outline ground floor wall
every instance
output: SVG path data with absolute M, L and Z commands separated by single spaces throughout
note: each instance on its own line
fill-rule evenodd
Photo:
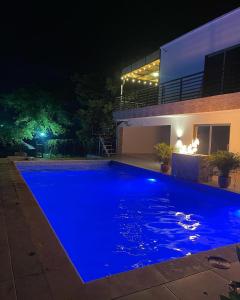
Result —
M 134 126 L 130 127 L 126 127 L 122 129 L 122 153 L 137 153 L 141 154 L 150 153 L 154 153 L 154 145 L 160 141 L 164 142 L 168 144 L 170 143 L 170 126 Z
M 197 114 L 166 116 L 162 116 L 139 118 L 132 118 L 121 123 L 118 127 L 118 151 L 123 154 L 132 153 L 134 148 L 135 153 L 143 153 L 152 149 L 153 142 L 157 142 L 158 137 L 156 133 L 153 139 L 153 129 L 146 129 L 149 128 L 153 128 L 157 132 L 161 126 L 170 126 L 170 145 L 175 146 L 178 138 L 181 138 L 182 142 L 187 145 L 191 143 L 194 136 L 195 125 L 230 125 L 229 150 L 233 152 L 240 152 L 240 110 L 231 110 L 233 111 L 210 112 Z M 141 141 L 136 148 L 136 140 L 133 136 L 137 136 Z

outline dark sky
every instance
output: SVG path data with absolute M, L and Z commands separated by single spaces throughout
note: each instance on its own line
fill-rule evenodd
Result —
M 121 68 L 159 48 L 160 45 L 210 20 L 238 7 L 240 2 L 227 0 L 223 1 L 150 1 L 119 1 L 115 0 L 109 1 L 104 0 L 50 1 L 8 1 L 7 7 L 1 6 L 0 21 L 0 89 L 13 88 L 31 83 L 38 84 L 44 82 L 61 83 L 73 73 L 98 73 L 109 76 L 121 70 Z

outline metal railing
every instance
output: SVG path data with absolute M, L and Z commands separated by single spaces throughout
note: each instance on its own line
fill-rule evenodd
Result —
M 116 102 L 114 109 L 117 110 L 121 110 L 133 108 L 137 108 L 154 105 L 158 104 L 158 86 L 153 86 L 155 87 L 150 87 L 144 88 L 126 95 L 120 96 L 116 98 Z
M 121 97 L 117 98 L 115 110 L 122 110 L 126 109 L 144 107 L 158 104 L 162 104 L 180 101 L 187 100 L 228 93 L 236 92 L 240 91 L 240 78 L 235 78 L 231 80 L 226 80 L 221 83 L 218 78 L 214 78 L 211 80 L 204 78 L 204 72 L 200 72 L 193 74 L 176 79 L 163 83 L 156 87 L 149 87 L 145 89 L 141 89 L 133 94 L 127 94 Z
M 162 84 L 160 84 L 159 89 L 159 103 L 166 103 L 179 101 L 193 99 L 202 97 L 202 93 L 203 81 L 204 72 L 197 72 L 199 73 L 191 74 L 191 75 L 172 80 Z
M 123 110 L 127 109 L 144 107 L 158 104 L 159 103 L 166 103 L 198 98 L 202 96 L 203 76 L 204 72 L 201 72 L 169 81 L 158 86 L 149 86 L 145 88 L 136 91 L 116 98 L 115 110 Z

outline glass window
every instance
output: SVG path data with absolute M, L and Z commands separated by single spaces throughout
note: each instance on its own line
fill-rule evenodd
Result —
M 213 153 L 220 150 L 228 150 L 229 146 L 230 129 L 230 125 L 199 125 L 197 126 L 196 127 L 196 135 L 200 142 L 200 144 L 198 148 L 198 153 L 201 154 L 208 154 Z
M 229 146 L 230 127 L 231 126 L 212 126 L 212 130 L 211 147 L 211 153 L 218 152 L 216 151 L 223 150 L 228 150 Z
M 209 144 L 210 130 L 210 126 L 198 126 L 197 129 L 197 136 L 200 142 L 198 149 L 198 153 L 203 154 L 208 154 L 209 152 Z

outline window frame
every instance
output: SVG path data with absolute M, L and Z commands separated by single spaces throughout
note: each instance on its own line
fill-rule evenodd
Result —
M 198 128 L 198 127 L 203 126 L 209 126 L 209 138 L 208 143 L 209 141 L 208 148 L 208 154 L 206 155 L 210 155 L 211 154 L 212 140 L 212 129 L 213 127 L 217 127 L 224 126 L 229 127 L 229 143 L 230 141 L 230 136 L 231 128 L 231 124 L 229 123 L 223 123 L 215 124 L 209 123 L 211 124 L 194 124 L 193 135 L 194 139 L 197 138 Z M 228 147 L 227 151 L 229 151 L 229 144 L 228 142 Z M 200 142 L 201 144 L 201 141 Z

